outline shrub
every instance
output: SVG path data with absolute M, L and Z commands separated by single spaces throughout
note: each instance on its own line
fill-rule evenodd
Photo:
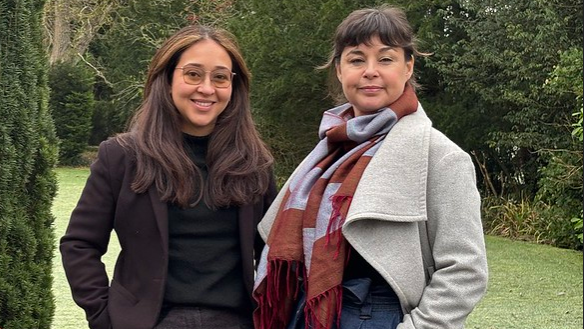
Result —
M 513 239 L 538 242 L 542 242 L 542 233 L 538 228 L 541 221 L 539 213 L 533 205 L 528 200 L 522 200 L 518 202 L 511 200 L 505 200 L 501 198 L 486 198 L 483 203 L 483 219 L 485 232 L 488 234 L 501 236 Z
M 525 198 L 518 201 L 511 199 L 489 197 L 483 199 L 483 206 L 482 204 L 484 230 L 486 234 L 501 236 L 512 239 L 552 245 L 558 247 L 574 249 L 582 249 L 582 243 L 578 238 L 569 214 L 570 210 L 556 205 L 550 205 L 540 200 L 532 201 Z
M 89 139 L 89 145 L 99 145 L 100 142 L 105 140 L 109 137 L 115 135 L 117 132 L 122 131 L 123 124 L 118 124 L 118 118 L 116 117 L 115 104 L 111 101 L 99 100 L 96 101 L 92 120 L 92 126 L 91 135 Z
M 51 94 L 49 106 L 55 122 L 57 135 L 60 140 L 60 149 L 59 160 L 62 165 L 77 165 L 81 164 L 81 155 L 87 146 L 91 132 L 91 128 L 94 105 L 93 87 L 94 81 L 94 77 L 92 72 L 82 64 L 64 63 L 57 63 L 52 66 L 49 73 L 49 82 L 51 90 Z

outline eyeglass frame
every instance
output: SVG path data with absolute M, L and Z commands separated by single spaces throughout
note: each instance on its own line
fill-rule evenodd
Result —
M 183 80 L 186 84 L 195 86 L 203 84 L 207 76 L 207 74 L 212 72 L 217 71 L 217 69 L 213 70 L 205 70 L 200 66 L 195 65 L 191 64 L 187 64 L 187 65 L 180 67 L 175 67 L 175 70 L 178 69 L 182 70 L 182 74 Z M 186 81 L 184 69 L 185 67 L 187 68 L 189 67 L 200 68 L 202 72 L 206 73 L 205 74 L 202 79 L 201 83 L 196 84 L 192 84 Z M 224 87 L 220 87 L 215 84 L 211 78 L 210 79 L 211 84 L 216 88 L 223 89 L 228 88 L 232 85 L 233 81 L 233 79 L 237 74 L 237 73 L 230 71 L 226 68 L 224 69 L 230 73 L 231 73 L 231 78 L 229 81 L 229 85 L 228 85 Z

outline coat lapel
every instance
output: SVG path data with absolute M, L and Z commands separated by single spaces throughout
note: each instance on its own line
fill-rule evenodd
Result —
M 356 220 L 373 217 L 377 219 L 404 222 L 426 220 L 426 183 L 428 167 L 428 156 L 431 127 L 431 123 L 420 105 L 417 110 L 414 114 L 406 116 L 399 120 L 389 133 L 365 170 L 356 191 L 348 213 L 346 223 Z
M 427 220 L 426 207 L 426 186 L 431 123 L 419 105 L 417 112 L 403 118 L 393 127 L 367 167 L 359 183 L 343 226 L 343 234 L 353 247 L 382 275 L 399 297 L 405 312 L 410 313 L 410 305 L 417 305 L 425 285 L 425 281 L 418 227 L 414 222 Z

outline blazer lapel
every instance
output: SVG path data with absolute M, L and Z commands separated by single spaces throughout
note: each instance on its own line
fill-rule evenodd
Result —
M 168 229 L 168 208 L 166 203 L 161 200 L 158 192 L 153 185 L 149 188 L 148 192 L 151 202 L 154 216 L 158 226 L 162 243 L 164 253 L 168 256 L 168 240 L 169 236 Z
M 239 232 L 243 269 L 244 283 L 249 294 L 251 296 L 253 285 L 253 244 L 255 228 L 254 227 L 255 223 L 254 218 L 254 210 L 252 205 L 244 205 L 239 208 L 238 214 Z

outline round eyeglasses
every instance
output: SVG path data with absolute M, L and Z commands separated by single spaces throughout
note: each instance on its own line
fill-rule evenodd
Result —
M 206 70 L 199 66 L 193 65 L 186 65 L 182 67 L 177 67 L 174 69 L 181 69 L 183 74 L 183 78 L 185 83 L 191 85 L 198 85 L 203 83 L 206 77 L 206 73 L 210 73 L 210 80 L 212 85 L 217 88 L 227 88 L 231 85 L 233 78 L 236 74 L 227 69 L 218 69 L 210 71 Z

